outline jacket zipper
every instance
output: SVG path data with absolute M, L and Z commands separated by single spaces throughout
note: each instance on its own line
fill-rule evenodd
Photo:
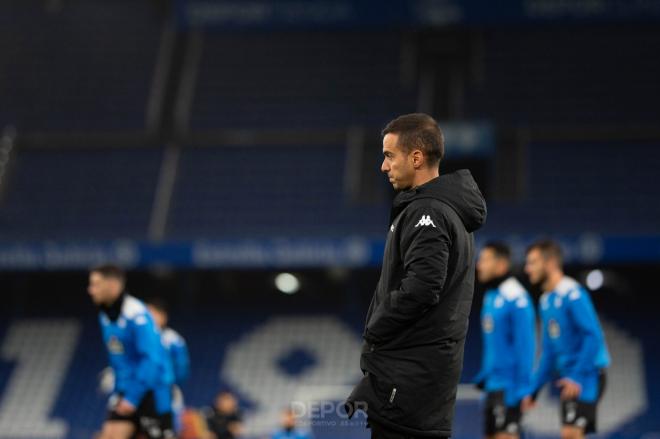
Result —
M 389 403 L 393 403 L 393 401 L 395 397 L 397 390 L 395 386 L 392 390 L 389 400 Z

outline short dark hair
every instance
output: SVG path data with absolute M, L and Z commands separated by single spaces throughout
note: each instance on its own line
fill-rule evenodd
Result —
M 539 250 L 545 259 L 553 258 L 557 260 L 560 265 L 564 264 L 563 263 L 563 252 L 561 246 L 557 242 L 550 239 L 542 239 L 536 241 L 530 245 L 527 249 L 526 254 L 528 254 L 533 250 Z
M 482 247 L 485 249 L 489 249 L 493 251 L 496 257 L 505 259 L 510 262 L 511 258 L 511 251 L 509 246 L 503 242 L 499 241 L 489 241 Z
M 112 264 L 103 264 L 95 267 L 90 270 L 90 273 L 97 273 L 101 274 L 104 278 L 113 278 L 119 280 L 123 285 L 126 281 L 126 275 L 123 269 L 116 265 Z
M 438 124 L 431 116 L 421 113 L 413 113 L 400 116 L 388 123 L 382 131 L 382 137 L 389 133 L 399 135 L 397 146 L 409 153 L 412 149 L 417 149 L 421 150 L 431 166 L 437 166 L 442 160 L 444 156 L 444 136 Z
M 163 313 L 167 314 L 168 312 L 168 307 L 166 301 L 159 297 L 153 297 L 148 299 L 146 303 L 150 306 Z

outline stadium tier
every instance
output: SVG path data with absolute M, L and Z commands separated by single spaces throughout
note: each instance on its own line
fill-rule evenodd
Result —
M 341 128 L 353 125 L 368 125 L 378 127 L 386 120 L 401 112 L 414 111 L 416 97 L 414 85 L 404 83 L 406 63 L 404 59 L 404 40 L 400 34 L 388 32 L 384 33 L 316 32 L 308 34 L 302 41 L 295 33 L 256 34 L 244 33 L 233 34 L 213 33 L 205 35 L 191 122 L 194 129 L 211 130 L 222 128 L 266 128 L 303 129 L 317 127 Z
M 54 132 L 86 131 L 143 130 L 145 126 L 145 113 L 161 35 L 161 27 L 149 2 L 104 1 L 66 2 L 59 5 L 53 3 L 52 9 L 44 8 L 42 2 L 28 2 L 11 0 L 0 3 L 0 49 L 4 58 L 0 76 L 0 94 L 2 101 L 0 108 L 0 127 L 12 125 L 23 131 Z
M 514 233 L 532 233 L 536 230 L 550 230 L 569 235 L 588 231 L 592 233 L 606 235 L 654 234 L 660 221 L 660 207 L 657 202 L 656 189 L 660 164 L 660 145 L 654 142 L 534 142 L 528 145 L 528 158 L 525 172 L 528 183 L 528 191 L 522 200 L 514 203 L 492 202 L 485 231 L 495 234 Z
M 9 188 L 0 208 L 0 239 L 34 241 L 54 239 L 69 240 L 111 239 L 120 237 L 138 239 L 146 237 L 162 155 L 161 148 L 76 148 L 67 150 L 53 149 L 23 150 L 16 155 L 16 168 L 8 184 Z
M 660 58 L 654 55 L 660 50 L 660 37 L 653 26 L 642 26 L 635 27 L 605 26 L 591 28 L 567 27 L 558 32 L 552 27 L 540 27 L 525 30 L 523 39 L 519 30 L 490 29 L 483 34 L 482 60 L 478 68 L 478 80 L 467 84 L 466 113 L 471 117 L 489 117 L 501 124 L 518 126 L 537 125 L 557 128 L 557 124 L 573 126 L 581 125 L 598 126 L 605 124 L 652 124 L 660 118 L 657 102 L 660 86 L 656 80 L 660 67 Z
M 364 203 L 351 202 L 346 195 L 344 184 L 346 149 L 343 145 L 311 146 L 268 146 L 187 148 L 182 151 L 176 185 L 173 194 L 168 236 L 178 239 L 247 237 L 262 238 L 271 236 L 322 237 L 339 237 L 358 234 L 372 236 L 386 227 L 387 207 L 384 203 Z
M 381 196 L 375 201 L 351 201 L 345 187 L 346 147 L 342 145 L 276 146 L 250 146 L 186 147 L 181 150 L 167 214 L 165 239 L 174 240 L 287 237 L 333 238 L 348 236 L 378 237 L 388 221 L 387 188 L 375 177 L 373 183 Z M 59 240 L 147 239 L 163 157 L 162 147 L 144 148 L 98 148 L 26 149 L 16 152 L 14 167 L 5 184 L 6 193 L 0 204 L 0 239 L 7 241 L 39 241 L 55 237 Z M 534 142 L 528 145 L 528 164 L 525 168 L 526 194 L 516 202 L 493 201 L 489 207 L 489 218 L 484 230 L 488 235 L 509 234 L 534 234 L 538 230 L 552 230 L 555 234 L 574 235 L 587 231 L 603 235 L 653 235 L 660 220 L 655 188 L 660 159 L 657 144 L 650 142 Z M 374 152 L 374 167 L 379 166 Z

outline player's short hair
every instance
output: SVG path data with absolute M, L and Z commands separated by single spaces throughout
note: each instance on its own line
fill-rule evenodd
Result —
M 126 275 L 123 269 L 117 265 L 111 264 L 103 264 L 95 267 L 90 270 L 90 273 L 98 273 L 105 278 L 111 278 L 119 280 L 124 285 L 126 281 Z
M 150 298 L 146 301 L 147 305 L 163 313 L 167 314 L 168 312 L 168 307 L 166 301 L 159 297 L 154 297 Z
M 400 116 L 388 123 L 382 131 L 382 136 L 389 134 L 398 134 L 398 139 L 397 146 L 408 153 L 415 149 L 420 149 L 428 161 L 430 166 L 438 166 L 444 157 L 444 136 L 438 124 L 431 116 L 421 113 L 413 113 Z
M 483 249 L 488 249 L 492 250 L 496 257 L 504 259 L 510 262 L 511 258 L 511 250 L 509 246 L 503 242 L 499 241 L 490 241 L 484 244 Z
M 557 260 L 558 264 L 561 265 L 563 264 L 563 252 L 561 246 L 557 242 L 550 239 L 541 239 L 531 244 L 527 249 L 526 254 L 528 254 L 533 250 L 539 250 L 545 259 L 553 259 Z

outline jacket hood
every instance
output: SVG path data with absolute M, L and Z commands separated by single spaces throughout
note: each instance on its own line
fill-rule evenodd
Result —
M 393 207 L 393 216 L 396 215 L 412 201 L 423 198 L 431 198 L 439 200 L 451 206 L 461 219 L 468 232 L 473 232 L 478 229 L 485 223 L 487 212 L 485 200 L 469 170 L 463 169 L 451 173 L 442 175 L 418 187 L 402 192 L 395 197 Z

